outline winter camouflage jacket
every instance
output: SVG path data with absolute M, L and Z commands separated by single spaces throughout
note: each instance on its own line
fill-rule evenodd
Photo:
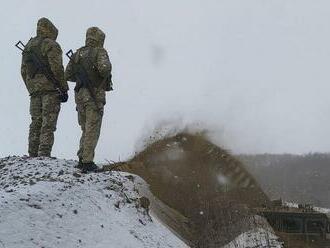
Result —
M 77 82 L 77 76 L 76 78 L 77 69 L 76 68 L 77 64 L 81 64 L 86 71 L 90 80 L 92 84 L 91 86 L 95 92 L 94 92 L 99 101 L 105 104 L 105 91 L 109 91 L 112 90 L 112 86 L 111 75 L 112 66 L 107 52 L 103 47 L 105 38 L 105 34 L 97 27 L 92 27 L 87 30 L 86 35 L 86 39 L 85 46 L 81 47 L 73 54 L 72 58 L 66 68 L 65 73 L 65 78 L 67 81 L 76 82 L 75 93 L 86 92 L 85 90 L 79 90 L 83 87 L 80 82 Z M 85 94 L 87 93 L 80 93 Z
M 37 36 L 30 39 L 26 46 L 24 50 L 25 51 L 29 49 L 29 47 L 35 46 L 40 47 L 40 51 L 44 59 L 48 64 L 50 69 L 54 76 L 58 80 L 61 90 L 65 92 L 68 90 L 68 85 L 64 78 L 64 71 L 62 57 L 62 51 L 60 45 L 56 41 L 58 31 L 51 21 L 46 18 L 42 18 L 38 20 L 37 29 Z M 29 78 L 27 65 L 24 59 L 24 54 L 23 56 L 21 68 L 21 74 L 30 95 L 39 94 L 56 91 L 53 82 L 49 81 L 43 74 L 37 73 L 33 78 Z

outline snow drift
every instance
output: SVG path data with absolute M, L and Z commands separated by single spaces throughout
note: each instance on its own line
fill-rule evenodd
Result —
M 0 247 L 10 248 L 55 247 L 110 247 L 114 248 L 129 247 L 185 247 L 187 246 L 147 212 L 149 207 L 144 205 L 135 184 L 136 177 L 126 173 L 114 172 L 109 172 L 81 175 L 74 168 L 77 162 L 72 160 L 51 159 L 47 158 L 7 157 L 0 160 Z

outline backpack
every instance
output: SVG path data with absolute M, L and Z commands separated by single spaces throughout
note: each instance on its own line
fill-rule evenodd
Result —
M 27 70 L 26 70 L 28 78 L 32 79 L 34 78 L 36 74 L 41 73 L 41 70 L 40 65 L 37 64 L 34 58 L 36 57 L 39 59 L 43 66 L 45 66 L 48 68 L 50 68 L 49 64 L 48 59 L 47 57 L 42 55 L 41 49 L 41 45 L 43 41 L 43 39 L 39 37 L 34 37 L 36 38 L 31 38 L 27 45 L 26 46 L 22 54 L 22 58 L 23 62 L 26 66 Z
M 97 64 L 98 49 L 97 48 L 85 46 L 77 51 L 75 59 L 75 64 L 78 64 L 84 68 L 92 85 L 90 85 L 94 88 L 98 88 L 103 80 L 98 71 Z M 76 70 L 75 73 L 79 73 Z M 82 87 L 84 86 L 79 86 Z

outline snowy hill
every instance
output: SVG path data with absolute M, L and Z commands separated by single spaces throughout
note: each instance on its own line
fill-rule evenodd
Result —
M 19 157 L 7 157 L 0 160 L 0 247 L 13 248 L 27 248 L 42 247 L 46 248 L 59 247 L 91 247 L 100 248 L 107 247 L 118 248 L 125 247 L 129 248 L 148 247 L 187 247 L 184 243 L 175 236 L 155 218 L 150 217 L 147 210 L 141 200 L 134 183 L 135 177 L 126 173 L 110 172 L 81 175 L 75 172 L 74 166 L 78 162 L 71 160 L 49 159 Z

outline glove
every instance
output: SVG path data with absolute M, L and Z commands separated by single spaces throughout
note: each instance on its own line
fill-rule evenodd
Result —
M 67 101 L 69 97 L 67 92 L 62 92 L 59 97 L 60 97 L 60 101 L 63 103 L 67 102 Z

